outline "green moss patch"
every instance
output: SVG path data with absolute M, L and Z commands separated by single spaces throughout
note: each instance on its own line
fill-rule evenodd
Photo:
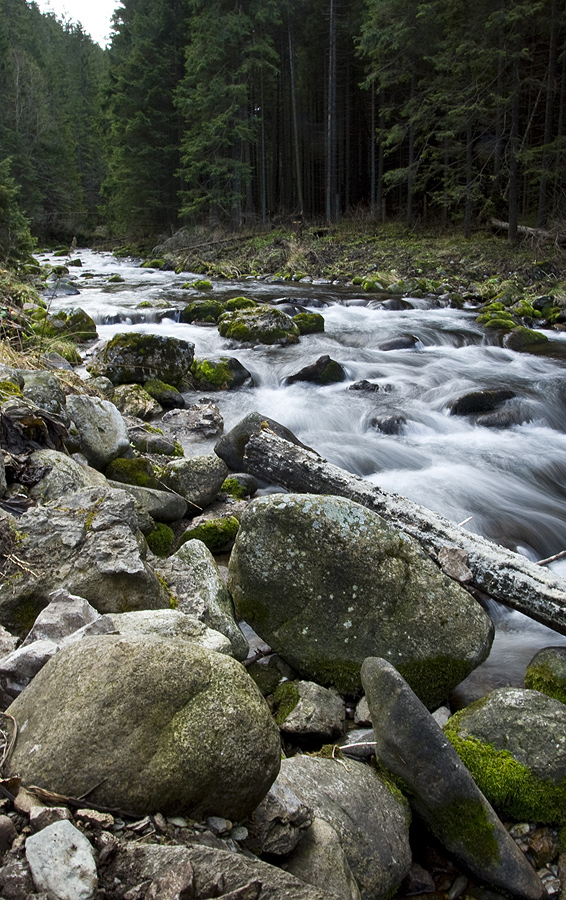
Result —
M 223 304 L 211 298 L 212 299 L 200 300 L 196 301 L 188 305 L 181 311 L 180 318 L 180 322 L 185 323 L 190 323 L 199 321 L 204 322 L 216 323 L 220 317 L 225 313 L 225 308 Z
M 146 539 L 151 552 L 156 556 L 165 558 L 170 555 L 175 539 L 174 531 L 167 525 L 163 523 L 158 523 L 154 529 L 147 535 Z
M 500 858 L 500 853 L 494 826 L 490 821 L 485 807 L 480 801 L 470 798 L 461 798 L 453 801 L 445 806 L 435 810 L 435 817 L 437 825 L 435 829 L 440 839 L 443 834 L 447 834 L 461 842 L 472 857 L 491 865 L 498 863 Z
M 233 516 L 228 516 L 209 520 L 185 531 L 182 537 L 181 545 L 192 539 L 197 539 L 203 542 L 212 553 L 217 553 L 224 552 L 232 546 L 236 536 L 239 526 L 239 521 Z
M 190 373 L 197 383 L 198 387 L 206 388 L 210 386 L 216 388 L 227 389 L 233 380 L 233 374 L 227 362 L 221 360 L 217 362 L 205 360 L 194 361 L 191 366 Z
M 221 490 L 238 500 L 244 499 L 245 497 L 249 496 L 249 492 L 245 486 L 238 481 L 238 479 L 234 477 L 227 477 L 221 486 Z
M 273 704 L 275 720 L 280 727 L 297 705 L 300 699 L 298 690 L 294 682 L 286 681 L 278 686 L 273 696 Z
M 315 333 L 320 333 L 324 332 L 324 320 L 323 316 L 317 313 L 299 313 L 293 317 L 293 321 L 298 328 L 301 335 L 305 335 Z
M 148 488 L 159 489 L 161 485 L 155 476 L 153 467 L 151 463 L 148 459 L 140 458 L 129 459 L 123 458 L 117 458 L 107 466 L 105 473 L 107 478 L 119 482 Z
M 543 781 L 534 775 L 527 767 L 520 763 L 507 750 L 500 750 L 471 736 L 464 738 L 459 734 L 459 722 L 466 711 L 462 710 L 451 718 L 445 727 L 444 731 L 476 783 L 500 816 L 520 821 L 532 821 L 549 824 L 566 824 L 566 780 L 557 785 L 549 781 Z

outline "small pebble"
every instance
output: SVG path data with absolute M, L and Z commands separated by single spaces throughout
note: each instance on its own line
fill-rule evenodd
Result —
M 183 828 L 188 828 L 188 823 L 185 818 L 176 816 L 177 817 L 168 817 L 167 820 L 168 823 L 176 827 Z
M 448 893 L 448 900 L 454 900 L 462 894 L 466 889 L 468 884 L 468 880 L 466 876 L 460 874 L 455 880 L 450 889 Z
M 243 826 L 237 826 L 231 829 L 230 838 L 235 841 L 243 841 L 247 839 L 249 835 L 248 829 Z
M 513 838 L 521 837 L 530 833 L 531 829 L 530 824 L 526 823 L 518 823 L 509 828 L 509 833 Z
M 213 834 L 220 835 L 231 829 L 232 825 L 229 821 L 221 817 L 215 816 L 211 816 L 206 819 L 207 826 L 211 830 Z

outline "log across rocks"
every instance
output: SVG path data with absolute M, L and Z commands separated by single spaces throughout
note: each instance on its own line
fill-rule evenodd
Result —
M 473 585 L 490 596 L 561 633 L 566 635 L 566 582 L 550 571 L 531 562 L 522 556 L 462 528 L 442 516 L 392 492 L 386 491 L 329 463 L 314 452 L 289 442 L 264 429 L 250 437 L 245 448 L 245 462 L 247 470 L 257 477 L 292 491 L 335 495 L 349 498 L 381 515 L 389 524 L 412 536 L 435 558 L 444 547 L 456 547 L 466 551 Z

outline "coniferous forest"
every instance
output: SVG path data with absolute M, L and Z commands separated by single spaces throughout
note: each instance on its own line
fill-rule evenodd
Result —
M 77 26 L 59 21 L 25 0 L 0 0 L 0 243 L 6 260 L 9 246 L 24 238 L 26 218 L 34 234 L 45 239 L 91 234 L 102 224 L 114 235 L 168 234 L 185 224 L 264 225 L 280 217 L 331 222 L 359 211 L 380 222 L 392 219 L 457 228 L 467 234 L 493 217 L 507 221 L 512 239 L 519 223 L 544 228 L 566 217 L 566 8 L 560 0 L 301 0 L 123 0 L 114 17 L 114 37 L 105 51 Z

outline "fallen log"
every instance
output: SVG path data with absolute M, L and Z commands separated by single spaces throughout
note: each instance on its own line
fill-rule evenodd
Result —
M 564 233 L 526 226 L 517 225 L 517 234 L 522 236 L 531 238 L 539 241 L 548 243 L 551 242 L 558 245 L 563 245 L 566 241 L 566 236 Z M 494 230 L 498 230 L 509 231 L 509 223 L 498 219 L 492 218 L 489 223 Z
M 414 538 L 436 559 L 441 548 L 461 548 L 468 554 L 468 566 L 472 573 L 472 586 L 491 597 L 566 635 L 566 580 L 520 555 L 464 529 L 440 515 L 394 493 L 386 491 L 329 463 L 313 452 L 291 443 L 266 430 L 251 436 L 246 446 L 244 458 L 249 472 L 259 478 L 294 492 L 336 495 L 348 498 L 376 512 L 390 524 Z

